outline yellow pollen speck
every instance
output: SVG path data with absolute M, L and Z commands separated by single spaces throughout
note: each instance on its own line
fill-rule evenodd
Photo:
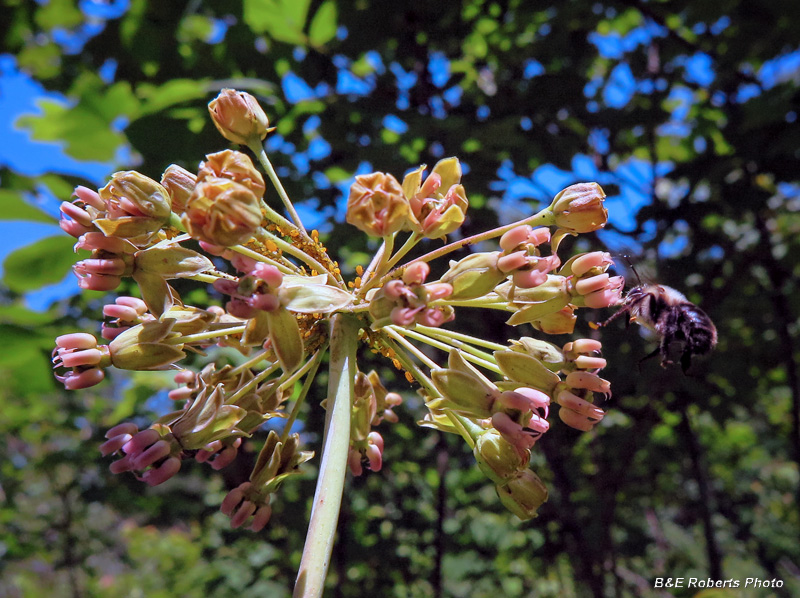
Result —
M 356 272 L 358 276 L 359 276 L 363 275 L 364 269 L 361 265 L 357 265 L 356 268 Z
M 415 382 L 415 380 L 413 376 L 410 372 L 405 372 L 405 378 L 406 378 L 408 382 L 413 383 Z
M 396 358 L 392 360 L 392 362 L 395 368 L 399 370 L 402 369 L 402 365 L 400 361 Z
M 357 276 L 354 282 L 354 286 L 357 287 L 361 287 L 362 284 L 362 280 L 360 276 Z
M 273 242 L 274 241 L 268 240 L 266 241 L 265 242 L 265 246 L 269 252 L 277 252 L 278 250 L 278 246 Z

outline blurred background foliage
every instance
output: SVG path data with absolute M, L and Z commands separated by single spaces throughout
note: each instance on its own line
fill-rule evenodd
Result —
M 4 256 L 0 306 L 0 597 L 289 595 L 302 545 L 315 471 L 283 488 L 265 533 L 232 532 L 217 509 L 223 495 L 248 474 L 243 466 L 216 474 L 204 466 L 186 466 L 177 479 L 153 490 L 126 476 L 111 476 L 96 450 L 105 430 L 125 417 L 144 425 L 167 408 L 161 374 L 119 375 L 96 390 L 70 394 L 56 387 L 48 364 L 53 336 L 78 329 L 97 331 L 103 294 L 79 294 L 70 274 L 72 241 L 55 226 L 59 205 L 77 183 L 98 187 L 113 170 L 134 168 L 156 179 L 170 162 L 195 170 L 203 155 L 226 147 L 205 113 L 207 102 L 223 87 L 246 89 L 260 98 L 277 130 L 266 144 L 293 199 L 349 273 L 376 248 L 343 224 L 343 196 L 354 174 L 380 169 L 400 176 L 411 167 L 454 154 L 462 158 L 471 208 L 464 235 L 519 218 L 574 181 L 598 180 L 609 194 L 610 225 L 572 249 L 608 249 L 633 282 L 624 254 L 643 277 L 679 288 L 711 314 L 720 332 L 719 349 L 688 376 L 641 359 L 654 345 L 636 329 L 612 326 L 601 332 L 614 392 L 605 421 L 592 433 L 581 434 L 556 422 L 535 451 L 534 466 L 552 490 L 539 518 L 523 525 L 503 510 L 463 443 L 414 426 L 423 412 L 407 382 L 386 371 L 387 383 L 407 396 L 399 424 L 383 431 L 387 446 L 384 471 L 349 480 L 327 594 L 332 597 L 692 596 L 699 590 L 654 590 L 655 577 L 782 579 L 783 589 L 718 590 L 703 596 L 800 596 L 800 383 L 798 379 L 798 322 L 800 103 L 800 4 L 790 0 L 692 2 L 685 0 L 526 1 L 320 0 L 1 0 L 2 78 L 22 77 L 38 90 L 36 109 L 2 114 L 35 143 L 7 145 L 0 168 Z M 533 332 L 467 314 L 460 324 L 495 341 Z M 318 408 L 306 415 L 306 439 L 315 447 L 321 418 Z M 42 159 L 51 142 L 58 144 L 59 159 Z M 203 303 L 204 289 L 181 289 Z M 581 317 L 579 333 L 593 334 Z

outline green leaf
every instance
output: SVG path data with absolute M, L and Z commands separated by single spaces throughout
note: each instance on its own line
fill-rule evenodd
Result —
M 12 325 L 0 324 L 0 343 L 4 347 L 0 355 L 0 373 L 5 387 L 20 395 L 31 395 L 51 391 L 55 386 L 55 381 L 52 375 L 51 366 L 45 352 L 46 347 L 54 346 L 54 341 L 47 336 L 38 334 L 32 329 Z
M 17 121 L 18 126 L 30 129 L 33 138 L 38 141 L 59 141 L 66 144 L 65 151 L 71 156 L 79 160 L 108 161 L 114 158 L 118 147 L 125 143 L 124 136 L 110 129 L 109 122 L 87 107 L 77 106 L 69 108 L 53 101 L 40 101 L 39 105 L 43 112 L 43 116 L 21 116 Z
M 24 326 L 35 326 L 52 322 L 55 318 L 54 314 L 46 312 L 40 312 L 32 310 L 22 305 L 16 304 L 8 304 L 6 305 L 0 305 L 0 323 L 5 324 L 14 324 Z
M 174 79 L 166 82 L 161 85 L 142 84 L 137 87 L 137 94 L 142 100 L 141 112 L 139 116 L 158 113 L 169 107 L 205 97 L 208 92 L 206 80 Z
M 273 312 L 266 312 L 269 320 L 270 340 L 273 348 L 284 372 L 293 372 L 302 362 L 304 345 L 297 321 L 294 315 L 286 309 L 279 309 Z
M 3 208 L 0 212 L 0 219 L 5 220 L 12 220 L 31 221 L 53 223 L 53 218 L 24 200 L 24 193 L 20 191 L 0 190 L 0 204 Z
M 325 0 L 312 19 L 309 31 L 309 41 L 312 46 L 317 47 L 322 46 L 335 37 L 336 34 L 338 13 L 336 4 L 334 0 Z
M 299 313 L 321 313 L 325 314 L 334 312 L 352 303 L 353 299 L 351 294 L 341 289 L 326 284 L 307 284 L 281 288 L 280 294 L 282 302 L 288 310 Z
M 64 235 L 59 235 L 44 238 L 32 244 L 16 250 L 7 257 L 3 264 L 4 270 L 3 282 L 13 291 L 22 293 L 40 288 L 60 281 L 70 269 L 79 259 L 73 252 L 74 239 Z
M 307 19 L 310 0 L 243 0 L 243 17 L 246 24 L 256 33 L 266 33 L 275 40 L 288 43 L 306 45 L 307 39 L 303 32 Z

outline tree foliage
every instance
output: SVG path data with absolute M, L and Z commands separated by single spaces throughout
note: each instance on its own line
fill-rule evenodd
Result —
M 538 466 L 553 491 L 538 520 L 521 525 L 502 512 L 461 449 L 414 427 L 414 400 L 387 442 L 386 471 L 350 481 L 329 595 L 460 596 L 654 596 L 657 577 L 783 579 L 786 597 L 800 588 L 800 381 L 798 377 L 798 114 L 800 91 L 797 2 L 660 2 L 633 0 L 543 2 L 463 0 L 459 2 L 295 0 L 77 2 L 4 0 L 0 36 L 20 68 L 55 94 L 39 101 L 40 113 L 13 117 L 35 140 L 60 143 L 68 157 L 109 164 L 109 171 L 133 167 L 156 178 L 171 161 L 195 170 L 199 148 L 222 147 L 206 115 L 206 104 L 220 88 L 236 86 L 259 96 L 277 130 L 267 145 L 292 198 L 308 198 L 300 204 L 351 273 L 367 254 L 343 222 L 343 193 L 355 173 L 376 169 L 397 173 L 451 154 L 462 158 L 471 205 L 464 235 L 533 211 L 566 183 L 596 179 L 607 189 L 611 223 L 593 245 L 631 256 L 641 275 L 680 289 L 708 312 L 720 329 L 718 350 L 686 377 L 651 360 L 637 365 L 654 343 L 633 329 L 605 328 L 602 335 L 615 392 L 599 430 L 575 440 L 575 431 L 557 425 L 541 443 Z M 292 487 L 263 537 L 229 532 L 214 509 L 241 472 L 227 472 L 222 483 L 196 471 L 159 492 L 108 476 L 94 449 L 106 428 L 120 420 L 164 410 L 150 374 L 117 380 L 86 397 L 57 391 L 48 371 L 51 340 L 101 304 L 101 296 L 62 298 L 42 312 L 26 308 L 25 294 L 62 279 L 75 260 L 65 237 L 51 237 L 18 249 L 5 260 L 0 315 L 2 397 L 2 591 L 10 595 L 101 596 L 136 591 L 165 596 L 220 595 L 242 590 L 278 596 L 290 586 L 300 551 L 313 472 Z M 3 220 L 48 223 L 83 177 L 52 163 L 34 177 L 1 165 Z M 475 331 L 492 338 L 503 322 L 474 321 Z

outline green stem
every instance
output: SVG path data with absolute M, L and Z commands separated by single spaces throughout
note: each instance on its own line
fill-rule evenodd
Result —
M 421 233 L 413 232 L 409 237 L 404 244 L 391 259 L 385 268 L 390 269 L 396 265 L 423 237 Z
M 549 226 L 554 224 L 553 215 L 549 207 L 534 215 L 510 224 L 500 227 L 453 242 L 440 248 L 413 260 L 410 263 L 421 261 L 427 262 L 469 245 L 471 245 L 500 236 L 513 229 L 519 226 L 525 225 L 536 226 Z
M 375 285 L 389 268 L 388 263 L 393 250 L 396 233 L 384 237 L 382 245 L 365 271 L 362 275 L 363 284 L 358 290 L 359 296 L 365 296 L 367 291 Z M 367 279 L 372 274 L 371 278 Z
M 463 352 L 463 357 L 467 360 L 484 368 L 499 374 L 503 373 L 493 360 L 492 356 L 469 345 L 458 341 L 443 341 L 421 333 L 409 328 L 393 327 L 392 328 L 403 335 L 427 344 L 448 353 L 454 348 Z
M 418 367 L 398 344 L 390 339 L 387 339 L 387 345 L 395 352 L 395 358 L 400 362 L 404 369 L 411 373 L 417 383 L 424 387 L 432 397 L 437 397 L 442 396 L 435 387 L 431 379 Z
M 335 314 L 331 320 L 330 347 L 330 367 L 326 418 L 320 471 L 312 507 L 311 517 L 293 596 L 295 598 L 321 598 L 332 551 L 344 486 L 350 438 L 350 422 L 356 370 L 356 351 L 358 343 L 359 322 L 354 318 L 344 314 Z
M 240 334 L 244 332 L 246 327 L 243 325 L 233 325 L 226 328 L 220 328 L 204 332 L 187 335 L 179 336 L 161 341 L 165 344 L 186 344 L 213 339 L 219 337 L 235 334 Z
M 240 254 L 253 259 L 257 261 L 273 265 L 279 269 L 283 274 L 296 274 L 300 272 L 299 268 L 290 262 L 282 263 L 265 256 L 253 250 L 241 245 L 237 245 L 235 246 L 231 246 L 230 249 Z
M 284 188 L 260 141 L 254 142 L 248 146 L 257 156 L 261 165 L 265 170 L 270 180 L 277 191 L 286 209 L 292 220 L 301 233 L 308 239 L 308 235 L 302 223 L 302 222 Z
M 262 371 L 240 388 L 229 397 L 227 397 L 225 403 L 228 405 L 233 405 L 247 394 L 259 384 L 280 368 L 280 364 L 275 362 Z
M 308 374 L 306 378 L 299 394 L 286 421 L 283 432 L 281 436 L 281 442 L 286 442 L 292 427 L 298 415 L 308 393 L 314 381 L 316 372 L 327 349 L 327 345 L 318 350 L 316 354 L 306 365 L 310 365 L 310 367 L 303 366 Z
M 321 264 L 308 254 L 267 231 L 266 229 L 260 228 L 257 232 L 257 238 L 262 241 L 267 240 L 274 242 L 279 249 L 288 254 L 302 261 L 308 266 L 319 274 L 327 274 L 330 284 L 342 288 L 340 282 L 335 278 L 334 274 L 330 272 Z
M 417 323 L 416 329 L 428 335 L 441 338 L 444 337 L 458 341 L 484 347 L 493 351 L 507 350 L 508 346 L 499 344 L 469 335 L 442 328 L 436 328 L 428 327 Z
M 399 346 L 422 362 L 425 366 L 431 369 L 439 369 L 439 366 L 405 338 L 394 326 L 387 326 L 381 329 L 381 331 L 391 337 Z

